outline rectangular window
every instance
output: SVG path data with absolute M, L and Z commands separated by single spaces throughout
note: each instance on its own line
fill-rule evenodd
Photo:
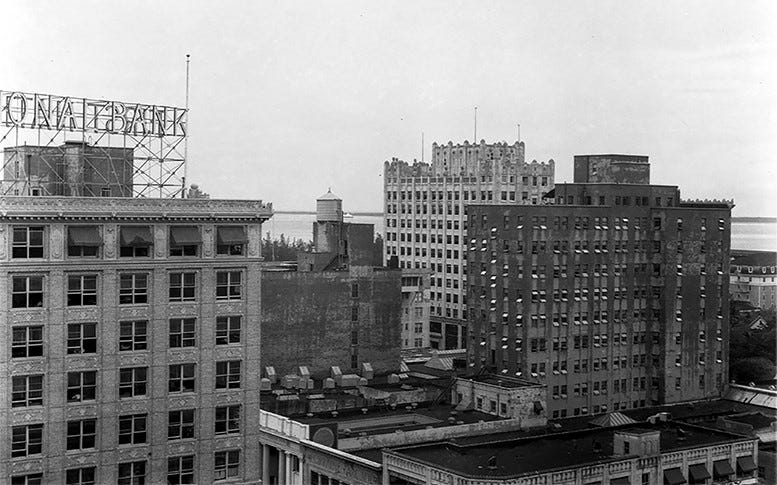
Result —
M 153 237 L 149 226 L 122 226 L 120 229 L 120 257 L 149 257 L 151 253 L 151 248 L 153 245 Z
M 76 402 L 94 401 L 96 398 L 96 371 L 77 371 L 68 373 L 67 382 L 67 402 L 71 403 Z
M 125 444 L 139 444 L 146 443 L 147 433 L 147 414 L 137 414 L 135 415 L 131 415 L 119 416 L 119 431 L 118 442 L 120 445 Z
M 230 450 L 228 451 L 219 451 L 215 453 L 214 481 L 225 480 L 239 476 L 240 460 L 240 450 Z
M 199 248 L 202 242 L 200 228 L 195 226 L 178 226 L 176 227 L 171 227 L 169 235 L 170 237 L 169 256 L 197 256 Z
M 42 453 L 43 429 L 43 424 L 31 424 L 31 425 L 12 426 L 11 453 L 11 457 L 22 457 L 30 455 Z
M 43 306 L 43 276 L 14 276 L 12 279 L 12 308 L 34 308 Z
M 95 226 L 70 226 L 67 230 L 68 257 L 80 257 L 95 258 L 99 256 L 99 249 L 102 244 L 102 239 L 100 235 L 99 227 Z
M 169 366 L 169 380 L 168 391 L 171 393 L 176 393 L 195 392 L 195 363 L 188 363 L 186 364 L 175 364 Z
M 241 255 L 245 254 L 245 247 L 248 242 L 244 227 L 240 226 L 225 226 L 217 228 L 217 255 Z
M 147 389 L 147 385 L 148 371 L 147 367 L 135 367 L 131 368 L 123 368 L 119 369 L 119 397 L 120 399 L 146 395 Z
M 39 357 L 43 355 L 43 326 L 20 326 L 12 328 L 12 343 L 11 347 L 12 353 L 12 358 Z
M 224 406 L 216 407 L 215 414 L 215 434 L 233 434 L 240 433 L 241 405 L 232 405 L 230 406 Z
M 223 345 L 236 344 L 240 343 L 241 337 L 241 316 L 218 316 L 216 320 L 216 345 Z
M 66 449 L 73 450 L 95 448 L 96 434 L 96 419 L 87 419 L 83 420 L 68 421 L 67 426 Z
M 195 301 L 196 297 L 196 273 L 190 272 L 185 273 L 170 273 L 169 294 L 169 301 Z
M 81 468 L 69 469 L 66 472 L 66 485 L 95 485 L 95 467 L 85 467 Z
M 233 389 L 240 388 L 241 372 L 241 361 L 237 360 L 233 361 L 224 361 L 216 363 L 216 389 Z
M 225 271 L 223 272 L 217 272 L 216 291 L 216 300 L 237 300 L 242 298 L 242 273 L 239 271 Z
M 194 347 L 196 345 L 195 338 L 195 318 L 177 318 L 169 320 L 169 344 L 170 348 Z
M 358 283 L 351 283 L 351 297 L 354 298 L 358 298 L 359 294 L 359 288 Z
M 120 277 L 119 304 L 146 304 L 148 301 L 148 274 L 138 273 L 140 274 L 121 274 Z
M 146 485 L 146 461 L 137 461 L 135 462 L 118 463 L 118 485 Z
M 43 485 L 43 473 L 32 473 L 34 474 L 20 475 L 15 475 L 11 477 L 10 485 Z
M 147 321 L 125 321 L 120 323 L 119 351 L 138 351 L 147 349 L 147 341 L 148 337 L 147 332 Z
M 12 239 L 12 258 L 17 259 L 43 258 L 44 254 L 44 227 L 14 227 Z
M 96 353 L 97 342 L 96 327 L 96 323 L 72 323 L 67 325 L 67 354 L 81 354 Z
M 12 407 L 43 406 L 43 375 L 27 375 L 25 376 L 12 376 Z
M 68 282 L 67 306 L 92 306 L 97 305 L 97 275 L 68 275 Z
M 186 410 L 181 410 L 169 411 L 168 416 L 168 439 L 171 440 L 194 438 L 194 417 L 195 413 L 194 409 L 188 409 Z
M 194 455 L 188 455 L 186 456 L 169 457 L 168 461 L 167 484 L 194 484 Z

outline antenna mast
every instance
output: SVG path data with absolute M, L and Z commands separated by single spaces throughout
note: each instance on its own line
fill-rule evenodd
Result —
M 473 143 L 475 144 L 479 143 L 477 141 L 477 106 L 475 106 L 474 109 L 474 138 Z
M 186 54 L 186 69 L 185 92 L 186 125 L 189 130 L 189 90 L 190 68 L 190 54 Z M 184 175 L 182 179 L 182 198 L 187 198 L 187 172 L 188 150 L 188 133 L 184 140 Z
M 424 133 L 422 130 L 421 137 L 421 161 L 424 162 Z

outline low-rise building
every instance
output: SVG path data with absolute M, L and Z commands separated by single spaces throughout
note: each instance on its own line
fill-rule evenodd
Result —
M 777 305 L 777 252 L 753 251 L 751 252 L 734 255 L 730 265 L 730 295 L 732 300 L 746 301 L 755 307 L 763 309 L 775 309 Z

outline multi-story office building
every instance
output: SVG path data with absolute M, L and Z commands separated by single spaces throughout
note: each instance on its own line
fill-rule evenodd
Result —
M 535 206 L 481 204 L 468 206 L 469 249 L 468 262 L 470 325 L 468 356 L 470 369 L 536 378 L 548 385 L 548 411 L 553 418 L 602 412 L 718 396 L 727 382 L 728 278 L 731 203 L 726 201 L 682 201 L 677 186 L 648 185 L 643 179 L 647 166 L 634 171 L 640 181 L 557 184 L 550 196 L 556 204 Z
M 261 224 L 273 215 L 271 206 L 260 201 L 53 197 L 7 197 L 0 201 L 0 279 L 5 290 L 0 295 L 0 396 L 0 475 L 14 484 L 51 483 L 81 484 L 94 483 L 143 484 L 170 483 L 211 483 L 222 479 L 257 484 L 261 477 L 261 450 L 257 443 L 260 385 L 260 298 Z
M 756 307 L 764 309 L 773 309 L 777 307 L 777 252 L 753 252 L 736 256 L 732 260 L 730 270 L 731 300 L 746 301 Z
M 465 345 L 467 315 L 466 268 L 466 205 L 474 203 L 515 204 L 539 204 L 544 194 L 552 190 L 554 181 L 554 162 L 540 163 L 536 162 L 524 163 L 524 142 L 486 144 L 483 140 L 478 144 L 465 143 L 458 145 L 433 145 L 431 164 L 420 162 L 408 163 L 395 159 L 384 164 L 384 231 L 385 259 L 397 256 L 401 268 L 431 270 L 430 289 L 431 302 L 430 331 L 439 330 L 439 349 L 461 348 Z M 424 345 L 438 340 L 429 335 L 420 338 Z

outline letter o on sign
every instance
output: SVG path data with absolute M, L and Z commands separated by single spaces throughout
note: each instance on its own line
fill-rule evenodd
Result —
M 12 92 L 6 99 L 6 105 L 5 107 L 7 120 L 17 126 L 21 125 L 26 115 L 27 103 L 26 97 L 22 94 L 17 92 Z

